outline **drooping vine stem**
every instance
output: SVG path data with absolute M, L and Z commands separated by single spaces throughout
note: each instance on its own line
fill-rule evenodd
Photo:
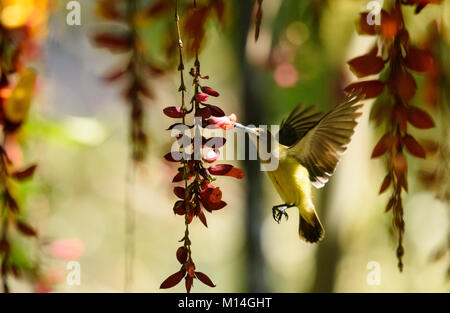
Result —
M 202 40 L 198 41 L 190 38 L 190 48 L 194 50 L 195 57 L 194 66 L 189 72 L 193 79 L 193 96 L 190 101 L 191 107 L 187 108 L 185 100 L 186 87 L 184 79 L 183 43 L 181 35 L 181 26 L 179 12 L 179 1 L 175 0 L 175 20 L 177 35 L 179 58 L 180 86 L 178 90 L 181 94 L 181 101 L 180 106 L 166 107 L 163 112 L 169 117 L 177 119 L 181 118 L 181 123 L 176 123 L 170 126 L 169 130 L 178 131 L 177 140 L 181 144 L 178 150 L 169 152 L 164 156 L 167 161 L 181 163 L 177 173 L 173 179 L 173 183 L 184 182 L 184 187 L 178 186 L 174 188 L 174 194 L 180 199 L 175 203 L 173 210 L 175 214 L 184 216 L 185 226 L 184 236 L 180 241 L 184 244 L 177 249 L 176 256 L 181 265 L 181 269 L 167 278 L 159 287 L 164 289 L 174 287 L 184 278 L 187 292 L 190 292 L 194 279 L 198 279 L 205 284 L 211 287 L 215 286 L 207 275 L 197 271 L 192 257 L 191 240 L 189 236 L 189 227 L 195 216 L 207 227 L 207 221 L 203 209 L 209 212 L 222 209 L 226 204 L 222 199 L 222 193 L 219 187 L 215 187 L 212 183 L 215 179 L 212 175 L 222 175 L 242 178 L 243 174 L 241 170 L 225 164 L 215 165 L 205 168 L 206 163 L 213 163 L 219 156 L 219 149 L 224 143 L 224 138 L 204 138 L 202 130 L 206 125 L 228 129 L 233 127 L 236 120 L 234 114 L 228 117 L 219 107 L 205 103 L 209 96 L 218 97 L 219 93 L 209 87 L 201 85 L 201 80 L 210 78 L 201 74 L 198 53 Z M 213 6 L 194 4 L 190 13 L 191 23 L 185 23 L 192 26 L 188 33 L 192 35 L 201 34 L 201 40 L 204 36 L 203 25 Z M 194 120 L 194 125 L 187 125 L 187 118 L 192 113 Z M 213 149 L 206 154 L 204 148 Z M 188 129 L 194 129 L 189 135 Z
M 185 101 L 186 86 L 184 79 L 184 73 L 185 67 L 183 59 L 183 43 L 181 35 L 179 8 L 178 0 L 175 0 L 175 20 L 177 31 L 177 37 L 179 56 L 179 61 L 178 70 L 180 74 L 180 85 L 178 90 L 181 94 L 181 106 L 180 108 L 182 113 L 182 124 L 186 126 L 186 115 L 187 109 Z M 187 260 L 192 262 L 191 251 L 191 242 L 189 238 L 189 224 L 190 224 L 188 216 L 191 214 L 190 209 L 189 203 L 188 182 L 189 181 L 188 174 L 188 168 L 187 161 L 183 159 L 182 161 L 183 167 L 183 178 L 186 192 L 185 193 L 185 209 L 187 213 L 185 216 L 185 233 L 183 239 L 183 246 L 187 254 Z

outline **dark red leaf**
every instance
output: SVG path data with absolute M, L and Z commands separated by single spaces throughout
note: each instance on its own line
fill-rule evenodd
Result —
M 236 168 L 235 167 L 225 174 L 225 176 L 235 177 L 233 178 L 242 179 L 244 176 L 244 171 L 242 169 Z
M 402 140 L 406 147 L 409 152 L 413 155 L 419 158 L 424 158 L 426 157 L 426 153 L 423 147 L 417 142 L 415 138 L 408 134 L 404 136 Z
M 201 199 L 201 201 L 205 209 L 209 212 L 215 211 L 219 210 L 223 208 L 227 205 L 226 202 L 222 201 L 215 203 L 212 202 L 206 199 Z
M 232 165 L 226 164 L 218 164 L 216 165 L 210 166 L 208 169 L 209 173 L 213 175 L 226 175 L 233 167 Z
M 212 5 L 214 8 L 218 19 L 221 24 L 222 22 L 223 24 L 225 15 L 226 7 L 225 0 L 214 0 L 216 1 L 212 1 L 210 5 Z
M 5 239 L 1 239 L 3 240 L 0 240 L 0 255 L 1 253 L 5 254 L 9 254 L 10 250 L 10 246 L 9 242 Z
M 179 271 L 175 273 L 170 276 L 160 285 L 160 289 L 166 289 L 174 287 L 176 285 L 182 280 L 186 273 L 186 271 L 182 269 L 182 270 Z
M 423 110 L 413 106 L 410 106 L 407 111 L 408 119 L 408 120 L 411 124 L 417 128 L 422 129 L 427 129 L 432 128 L 434 127 L 434 123 L 432 119 L 428 113 Z
M 184 201 L 180 200 L 176 202 L 173 208 L 174 213 L 178 215 L 184 215 L 186 213 L 186 209 Z
M 202 119 L 206 119 L 210 117 L 211 115 L 211 110 L 207 107 L 203 107 L 205 108 L 201 108 L 196 111 L 195 116 L 198 116 L 204 118 Z
M 217 117 L 222 117 L 226 115 L 224 111 L 220 108 L 217 106 L 212 105 L 208 104 L 205 104 L 209 109 L 211 113 L 212 116 Z
M 18 212 L 19 211 L 19 207 L 16 201 L 9 193 L 10 192 L 6 192 L 5 198 L 6 196 L 6 202 L 10 211 L 14 213 Z
M 12 175 L 15 179 L 19 180 L 23 180 L 32 177 L 37 167 L 37 165 L 33 165 L 22 171 L 15 171 Z
M 180 162 L 178 161 L 182 160 L 182 152 L 176 151 L 172 152 L 170 152 L 165 155 L 164 156 L 165 159 L 170 162 Z
M 214 165 L 208 168 L 209 173 L 213 175 L 226 176 L 234 177 L 240 179 L 244 177 L 244 173 L 241 169 L 233 167 L 232 165 L 226 164 L 217 164 L 219 165 Z
M 164 114 L 169 117 L 174 118 L 181 118 L 183 117 L 183 113 L 180 108 L 181 107 L 174 106 L 170 106 L 172 107 L 167 107 L 163 109 Z
M 419 48 L 410 47 L 407 52 L 405 59 L 405 65 L 412 70 L 419 72 L 427 72 L 432 73 L 436 71 L 436 65 L 434 59 L 432 55 L 429 51 L 418 49 Z
M 361 94 L 365 95 L 365 99 L 373 98 L 377 97 L 383 90 L 384 89 L 384 85 L 381 81 L 375 80 L 368 80 L 370 81 L 366 81 L 356 82 L 349 85 L 345 88 L 345 91 L 349 93 L 356 90 L 360 90 L 361 88 Z
M 124 69 L 118 69 L 114 70 L 107 74 L 103 77 L 103 80 L 107 82 L 114 82 L 118 80 L 128 73 L 128 68 Z
M 401 175 L 398 179 L 398 183 L 407 193 L 408 191 L 408 185 L 407 180 L 405 176 L 406 175 Z
M 155 76 L 160 76 L 164 74 L 165 70 L 162 68 L 152 64 L 148 64 L 147 67 L 149 74 Z
M 195 275 L 197 279 L 198 279 L 206 285 L 212 287 L 216 287 L 209 277 L 205 274 L 201 272 L 195 272 Z
M 390 134 L 384 134 L 378 142 L 373 150 L 371 157 L 372 158 L 376 158 L 381 156 L 387 152 L 392 147 L 394 143 L 394 139 L 392 135 Z
M 185 199 L 185 188 L 181 187 L 175 187 L 174 190 L 173 189 L 175 195 L 181 199 Z
M 357 57 L 347 62 L 348 63 L 352 72 L 358 77 L 362 77 L 370 75 L 377 74 L 384 68 L 384 63 L 383 59 L 375 54 L 370 53 L 365 55 Z
M 202 5 L 197 2 L 197 8 L 194 10 L 188 10 L 188 14 L 184 19 L 185 21 L 184 30 L 186 34 L 186 38 L 185 43 L 186 51 L 188 56 L 194 56 L 196 52 L 200 50 L 204 42 L 205 36 L 205 28 L 207 20 L 209 16 L 212 11 L 209 5 Z
M 114 33 L 101 33 L 94 36 L 92 40 L 96 46 L 103 48 L 107 48 L 110 52 L 117 53 L 121 53 L 129 51 L 131 48 L 131 43 L 130 38 L 128 34 Z
M 222 137 L 212 137 L 208 139 L 204 142 L 204 144 L 205 146 L 211 148 L 217 149 L 223 147 L 226 142 L 226 139 Z
M 255 20 L 255 41 L 257 41 L 259 37 L 261 25 L 262 23 L 263 13 L 262 4 L 263 0 L 257 0 L 255 4 L 256 5 L 257 5 Z
M 387 204 L 385 210 L 385 212 L 387 212 L 391 210 L 395 202 L 395 198 L 390 198 L 390 199 Z
M 204 225 L 206 227 L 208 227 L 206 218 L 202 210 L 200 210 L 198 214 L 198 216 L 200 220 Z
M 182 181 L 184 177 L 184 173 L 182 172 L 178 172 L 174 177 L 172 181 L 173 183 Z
M 380 189 L 379 194 L 381 194 L 387 190 L 390 185 L 392 180 L 392 177 L 389 173 L 384 179 Z
M 176 255 L 177 259 L 180 263 L 180 264 L 184 264 L 187 260 L 188 254 L 187 249 L 183 246 L 177 249 Z
M 119 20 L 122 18 L 122 14 L 120 12 L 117 7 L 118 1 L 119 0 L 103 0 L 98 2 L 98 11 L 97 11 L 101 17 L 112 20 Z
M 403 71 L 399 71 L 395 78 L 395 84 L 396 90 L 398 94 L 402 99 L 406 101 L 410 100 L 414 97 L 416 90 L 417 86 L 415 81 L 413 77 L 409 72 Z
M 164 0 L 156 0 L 158 1 L 153 1 L 147 10 L 147 15 L 151 17 L 154 17 L 159 14 L 167 12 L 171 7 L 171 5 L 170 1 Z
M 186 276 L 185 279 L 185 285 L 187 293 L 190 293 L 192 285 L 193 285 L 193 278 L 189 276 Z
M 201 89 L 203 93 L 210 95 L 208 96 L 218 97 L 219 95 L 219 93 L 211 88 L 207 86 L 203 86 Z
M 16 225 L 18 230 L 23 234 L 27 236 L 37 236 L 37 234 L 35 230 L 29 225 L 24 222 L 21 221 L 17 221 Z

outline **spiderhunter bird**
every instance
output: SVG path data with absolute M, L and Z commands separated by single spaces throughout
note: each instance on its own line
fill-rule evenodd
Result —
M 317 188 L 323 187 L 335 170 L 342 154 L 346 149 L 354 132 L 357 118 L 363 113 L 357 112 L 363 105 L 358 102 L 363 98 L 357 93 L 352 93 L 341 103 L 336 106 L 328 113 L 316 113 L 314 107 L 303 108 L 300 103 L 281 124 L 278 136 L 278 168 L 266 172 L 279 195 L 284 203 L 272 207 L 273 218 L 279 223 L 283 216 L 288 217 L 286 210 L 292 207 L 298 207 L 300 216 L 299 221 L 299 236 L 307 242 L 314 243 L 320 241 L 324 235 L 324 229 L 319 219 L 312 200 L 311 185 Z M 252 128 L 236 123 L 235 127 L 245 130 L 249 134 L 249 138 L 257 145 L 260 160 L 262 151 L 268 151 L 277 140 L 266 128 Z

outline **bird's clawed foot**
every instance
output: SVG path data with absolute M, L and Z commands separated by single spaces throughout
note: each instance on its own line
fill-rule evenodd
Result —
M 286 212 L 287 209 L 293 206 L 294 205 L 283 204 L 282 205 L 278 205 L 273 207 L 272 209 L 273 219 L 278 223 L 280 223 L 283 216 L 286 218 L 286 222 L 287 221 L 289 216 L 288 215 Z

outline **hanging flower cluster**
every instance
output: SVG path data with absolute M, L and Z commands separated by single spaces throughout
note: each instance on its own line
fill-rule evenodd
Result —
M 378 35 L 378 43 L 367 54 L 352 59 L 348 63 L 353 73 L 360 78 L 381 73 L 380 79 L 370 80 L 364 80 L 350 84 L 345 90 L 361 89 L 368 99 L 378 97 L 373 107 L 370 118 L 378 125 L 385 124 L 385 132 L 376 145 L 372 153 L 372 158 L 377 158 L 387 154 L 386 167 L 388 172 L 383 181 L 380 190 L 380 194 L 386 191 L 391 187 L 391 196 L 386 206 L 386 212 L 392 211 L 393 217 L 393 226 L 397 233 L 398 237 L 397 257 L 399 270 L 402 271 L 403 265 L 402 258 L 404 254 L 403 239 L 405 224 L 403 217 L 402 190 L 408 191 L 407 172 L 407 160 L 405 156 L 405 151 L 417 158 L 426 158 L 426 152 L 423 146 L 411 134 L 408 128 L 409 124 L 418 129 L 428 129 L 434 127 L 434 123 L 428 112 L 410 103 L 416 94 L 417 84 L 411 72 L 424 74 L 436 72 L 436 65 L 433 57 L 430 52 L 411 44 L 408 31 L 403 20 L 402 7 L 406 3 L 396 0 L 388 10 L 381 11 L 381 25 L 370 25 L 367 21 L 368 13 L 362 13 L 358 25 L 359 34 Z M 417 12 L 429 3 L 438 1 L 408 1 L 408 4 L 417 5 Z
M 135 168 L 134 166 L 144 161 L 147 153 L 148 145 L 148 135 L 145 128 L 146 107 L 144 102 L 154 99 L 155 95 L 150 83 L 165 73 L 167 65 L 172 57 L 174 41 L 169 41 L 157 44 L 152 41 L 150 48 L 149 43 L 145 42 L 145 37 L 142 33 L 145 29 L 146 24 L 158 21 L 164 21 L 173 6 L 172 2 L 165 0 L 147 1 L 137 0 L 133 1 L 123 0 L 99 0 L 97 12 L 109 23 L 105 28 L 97 31 L 92 37 L 92 41 L 95 46 L 108 49 L 111 53 L 124 55 L 124 59 L 104 77 L 104 81 L 108 83 L 126 82 L 122 95 L 129 108 L 129 127 L 130 159 L 133 164 L 127 177 L 128 183 L 132 186 Z M 125 260 L 125 290 L 130 290 L 133 279 L 135 225 L 135 209 L 128 199 L 125 205 L 126 217 L 125 223 L 126 227 Z M 172 38 L 169 26 L 162 38 Z M 152 56 L 151 49 L 158 51 L 158 58 Z M 160 61 L 160 55 L 165 55 L 166 60 Z
M 189 236 L 189 226 L 196 216 L 207 228 L 207 220 L 203 210 L 211 213 L 225 207 L 227 203 L 222 200 L 222 191 L 213 184 L 216 176 L 229 176 L 241 179 L 244 175 L 242 170 L 227 164 L 206 166 L 216 161 L 219 155 L 219 148 L 225 144 L 225 138 L 216 137 L 206 138 L 202 135 L 202 128 L 220 128 L 225 130 L 233 128 L 237 117 L 233 114 L 227 116 L 219 106 L 206 103 L 210 97 L 218 97 L 220 93 L 209 87 L 204 85 L 200 82 L 210 78 L 201 74 L 198 53 L 196 53 L 194 68 L 189 72 L 193 79 L 194 94 L 190 101 L 190 109 L 185 102 L 185 94 L 187 90 L 184 81 L 183 44 L 181 37 L 179 18 L 177 5 L 176 10 L 176 20 L 178 36 L 180 61 L 178 68 L 180 75 L 181 83 L 179 89 L 181 96 L 181 105 L 164 108 L 164 114 L 171 118 L 182 120 L 170 126 L 168 130 L 181 129 L 181 133 L 176 137 L 180 145 L 180 150 L 168 152 L 164 157 L 169 162 L 179 162 L 181 166 L 171 182 L 176 183 L 184 182 L 183 186 L 174 187 L 174 193 L 180 200 L 176 201 L 173 210 L 175 214 L 184 216 L 186 228 L 184 237 L 180 240 L 185 244 L 177 250 L 176 256 L 182 266 L 180 270 L 167 278 L 159 287 L 163 289 L 174 287 L 184 278 L 187 292 L 190 292 L 194 278 L 211 287 L 215 286 L 208 276 L 197 271 L 192 258 L 191 243 Z M 196 122 L 192 125 L 187 124 L 187 119 L 190 115 Z M 198 4 L 193 6 L 193 11 L 202 10 Z M 191 130 L 188 135 L 184 130 Z M 191 15 L 199 14 L 198 12 Z
M 29 237 L 37 237 L 37 232 L 25 219 L 19 200 L 19 183 L 32 177 L 36 168 L 36 164 L 24 168 L 22 153 L 17 138 L 18 133 L 27 117 L 34 92 L 36 77 L 36 72 L 25 67 L 25 63 L 39 55 L 37 40 L 45 34 L 45 26 L 47 15 L 47 1 L 0 1 L 0 122 L 3 132 L 2 142 L 0 146 L 0 212 L 0 273 L 4 293 L 9 291 L 8 276 L 12 275 L 17 278 L 39 279 L 39 264 L 26 264 L 17 260 L 17 251 L 23 249 L 17 243 L 16 239 L 18 235 Z
M 130 128 L 129 133 L 132 160 L 136 162 L 144 161 L 147 149 L 148 139 L 144 124 L 145 118 L 145 108 L 144 103 L 145 99 L 154 100 L 154 92 L 148 82 L 162 75 L 165 71 L 164 66 L 148 57 L 148 52 L 139 32 L 143 23 L 160 17 L 167 13 L 171 7 L 170 2 L 164 0 L 154 1 L 147 5 L 145 1 L 103 0 L 98 3 L 98 11 L 102 18 L 109 22 L 121 23 L 122 27 L 108 25 L 104 30 L 99 30 L 92 38 L 93 44 L 98 47 L 107 49 L 113 54 L 127 54 L 128 58 L 125 63 L 122 63 L 108 73 L 104 78 L 106 82 L 111 83 L 121 81 L 127 81 L 123 96 L 130 108 Z

